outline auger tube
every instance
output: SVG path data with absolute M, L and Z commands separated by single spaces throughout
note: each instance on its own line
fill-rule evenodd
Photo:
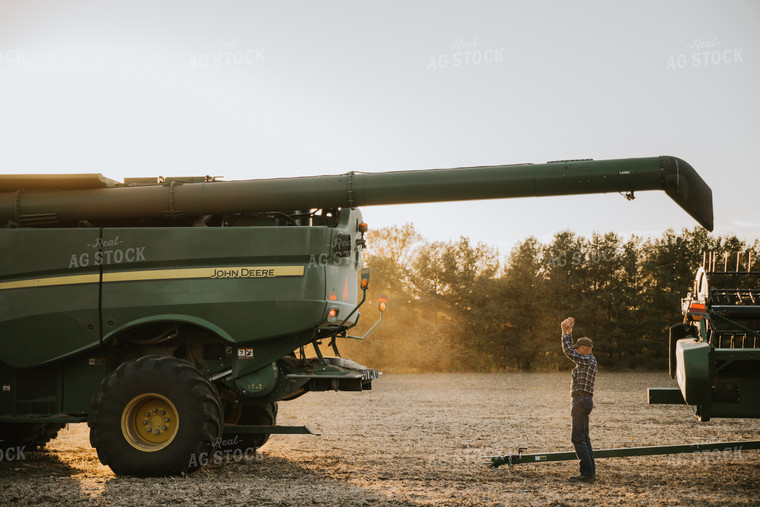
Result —
M 92 175 L 104 182 L 102 188 L 84 188 L 51 192 L 49 187 L 42 190 L 5 181 L 0 185 L 0 225 L 12 222 L 24 226 L 43 226 L 53 224 L 75 224 L 79 221 L 103 222 L 141 218 L 186 218 L 207 215 L 397 204 L 619 192 L 631 193 L 636 191 L 663 190 L 706 229 L 713 230 L 712 191 L 689 164 L 677 157 L 661 156 L 645 158 L 563 161 L 544 163 L 369 173 L 353 172 L 347 174 L 288 178 L 192 183 L 173 182 L 161 184 L 128 186 L 120 184 L 109 186 L 101 175 Z

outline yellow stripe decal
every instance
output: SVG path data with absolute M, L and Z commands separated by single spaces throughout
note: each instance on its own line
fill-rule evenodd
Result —
M 94 283 L 98 283 L 100 279 L 100 274 L 90 274 L 86 275 L 75 275 L 54 277 L 44 278 L 30 279 L 0 283 L 0 290 L 23 288 L 29 288 L 66 285 Z
M 303 265 L 297 266 L 249 266 L 171 269 L 110 272 L 103 273 L 103 282 L 145 281 L 156 280 L 189 279 L 227 279 L 268 278 L 298 276 L 303 276 L 305 269 Z M 0 290 L 13 289 L 96 283 L 100 281 L 100 274 L 87 274 L 31 279 L 6 282 L 0 282 Z
M 304 266 L 241 266 L 235 267 L 191 268 L 159 270 L 127 271 L 103 274 L 103 282 L 110 282 L 152 280 L 189 279 L 207 278 L 214 279 L 257 278 L 268 278 L 290 276 L 304 276 Z

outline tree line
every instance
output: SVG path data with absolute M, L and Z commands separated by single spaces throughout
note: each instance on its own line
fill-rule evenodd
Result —
M 575 337 L 588 336 L 595 342 L 594 353 L 603 369 L 666 370 L 668 327 L 682 321 L 680 299 L 688 294 L 705 252 L 715 252 L 721 264 L 728 254 L 730 268 L 735 269 L 736 253 L 741 252 L 741 269 L 747 269 L 747 251 L 752 250 L 753 265 L 760 269 L 760 241 L 750 245 L 735 236 L 715 236 L 700 228 L 666 231 L 662 236 L 644 239 L 635 235 L 627 240 L 612 232 L 584 237 L 568 230 L 556 234 L 547 245 L 532 236 L 518 243 L 505 258 L 485 243 L 473 244 L 466 236 L 451 242 L 425 241 L 412 224 L 383 228 L 369 233 L 365 262 L 371 271 L 372 281 L 368 299 L 375 300 L 383 292 L 391 298 L 383 323 L 363 342 L 342 342 L 341 352 L 359 362 L 384 371 L 554 371 L 572 366 L 560 349 L 559 321 L 570 315 L 576 317 Z M 362 321 L 375 320 L 377 313 L 365 306 Z

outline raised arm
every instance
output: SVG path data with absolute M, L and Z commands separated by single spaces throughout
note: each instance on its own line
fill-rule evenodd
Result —
M 577 364 L 589 364 L 592 360 L 590 355 L 584 355 L 577 352 L 572 346 L 573 345 L 571 336 L 575 318 L 569 317 L 561 322 L 562 333 L 562 337 L 561 339 L 563 351 L 568 358 Z

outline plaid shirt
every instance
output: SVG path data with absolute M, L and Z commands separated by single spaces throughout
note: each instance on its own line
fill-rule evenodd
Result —
M 597 362 L 593 354 L 584 355 L 577 352 L 572 346 L 572 339 L 570 334 L 564 334 L 562 337 L 562 344 L 564 353 L 569 359 L 576 363 L 576 367 L 572 371 L 572 377 L 571 392 L 579 391 L 583 391 L 594 394 L 594 384 L 597 371 Z

